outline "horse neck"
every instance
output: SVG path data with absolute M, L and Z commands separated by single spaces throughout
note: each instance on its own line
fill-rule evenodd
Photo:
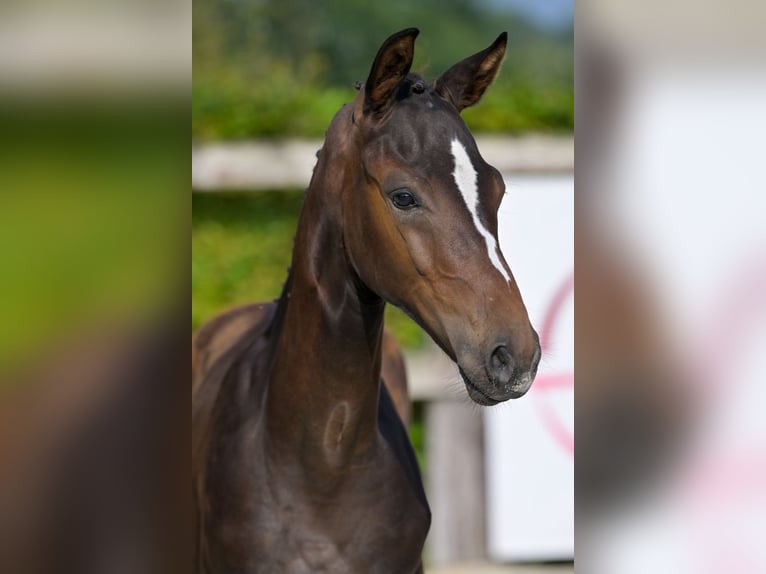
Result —
M 268 440 L 275 456 L 298 455 L 301 469 L 330 469 L 342 466 L 352 458 L 371 453 L 377 439 L 377 418 L 384 302 L 370 294 L 357 278 L 344 250 L 340 186 L 348 184 L 348 174 L 344 168 L 349 162 L 328 150 L 322 152 L 304 203 L 296 236 L 290 279 L 280 301 L 283 314 L 270 373 L 266 415 Z

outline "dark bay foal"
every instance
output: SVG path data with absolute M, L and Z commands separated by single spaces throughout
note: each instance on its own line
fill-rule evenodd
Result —
M 541 353 L 513 276 L 498 246 L 496 213 L 505 189 L 501 175 L 484 161 L 458 112 L 476 103 L 496 76 L 505 53 L 505 33 L 488 48 L 456 64 L 430 85 L 410 72 L 417 29 L 408 29 L 391 36 L 381 47 L 358 97 L 337 113 L 330 126 L 305 198 L 296 236 L 291 271 L 277 303 L 243 307 L 216 318 L 198 333 L 194 348 L 192 472 L 196 538 L 193 571 L 201 573 L 253 573 L 412 574 L 422 571 L 421 553 L 431 518 L 413 451 L 387 386 L 401 396 L 400 381 L 381 382 L 381 371 L 398 379 L 397 354 L 384 342 L 383 313 L 386 301 L 398 306 L 414 318 L 459 366 L 469 395 L 478 404 L 490 405 L 523 395 L 531 385 Z

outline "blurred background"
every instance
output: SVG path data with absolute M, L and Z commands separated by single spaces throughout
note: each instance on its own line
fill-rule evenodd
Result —
M 186 571 L 175 562 L 186 548 L 184 524 L 168 524 L 183 511 L 176 498 L 188 476 L 188 450 L 188 322 L 189 102 L 191 79 L 191 6 L 172 0 L 154 3 L 36 0 L 0 3 L 0 317 L 0 567 L 4 572 L 34 574 L 66 571 L 79 573 Z
M 766 203 L 762 139 L 766 124 L 766 47 L 761 25 L 766 15 L 763 3 L 741 0 L 730 2 L 633 2 L 597 1 L 577 2 L 577 161 L 576 246 L 578 303 L 576 332 L 577 382 L 577 564 L 586 572 L 756 573 L 766 569 L 766 465 L 766 386 L 764 380 L 766 329 Z
M 479 104 L 463 113 L 485 159 L 504 173 L 509 193 L 500 210 L 501 243 L 538 329 L 546 325 L 548 351 L 535 389 L 523 400 L 485 413 L 470 403 L 456 368 L 404 314 L 389 305 L 385 323 L 404 347 L 415 406 L 411 435 L 425 476 L 434 519 L 427 550 L 428 572 L 473 572 L 535 569 L 570 572 L 573 555 L 573 271 L 574 65 L 573 4 L 571 0 L 467 0 L 367 3 L 333 0 L 321 3 L 298 0 L 193 0 L 192 203 L 192 325 L 194 329 L 221 310 L 237 304 L 277 298 L 285 281 L 298 214 L 324 132 L 336 110 L 356 96 L 354 81 L 364 81 L 380 44 L 392 33 L 412 25 L 420 28 L 413 69 L 432 80 L 454 63 L 488 46 L 502 30 L 509 33 L 507 58 L 498 79 Z

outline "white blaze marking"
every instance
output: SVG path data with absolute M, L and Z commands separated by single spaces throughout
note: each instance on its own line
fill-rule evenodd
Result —
M 453 173 L 456 184 L 471 215 L 476 228 L 485 240 L 490 261 L 509 283 L 511 278 L 499 259 L 497 242 L 490 232 L 486 229 L 480 220 L 477 212 L 479 201 L 477 183 L 477 174 L 464 147 L 457 139 L 452 139 L 451 150 L 454 160 L 455 167 Z

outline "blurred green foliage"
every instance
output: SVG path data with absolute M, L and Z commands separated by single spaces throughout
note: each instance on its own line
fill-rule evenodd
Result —
M 0 376 L 34 363 L 51 348 L 64 343 L 76 333 L 98 326 L 134 323 L 165 313 L 177 299 L 178 252 L 184 222 L 183 199 L 188 191 L 181 183 L 188 173 L 188 157 L 178 145 L 186 123 L 181 99 L 114 101 L 83 99 L 67 100 L 59 95 L 56 102 L 36 100 L 2 102 L 0 120 L 5 138 L 0 143 L 0 172 L 3 178 L 0 210 L 0 310 L 4 326 L 0 331 Z
M 472 130 L 502 132 L 573 130 L 573 32 L 571 28 L 557 32 L 540 30 L 512 13 L 491 8 L 488 3 L 465 0 L 390 0 L 386 2 L 362 3 L 349 0 L 193 0 L 193 91 L 192 130 L 194 139 L 202 140 L 276 136 L 321 136 L 335 111 L 354 97 L 353 81 L 365 79 L 378 47 L 389 34 L 412 25 L 421 28 L 413 69 L 432 79 L 454 63 L 488 46 L 500 31 L 509 31 L 508 55 L 500 76 L 482 104 L 464 114 Z
M 205 321 L 227 307 L 251 302 L 272 300 L 280 295 L 290 262 L 294 236 L 303 195 L 302 191 L 278 191 L 274 192 L 192 194 L 192 328 L 196 329 Z M 387 306 L 386 326 L 393 331 L 400 343 L 411 348 L 419 346 L 425 340 L 422 330 L 395 307 Z

